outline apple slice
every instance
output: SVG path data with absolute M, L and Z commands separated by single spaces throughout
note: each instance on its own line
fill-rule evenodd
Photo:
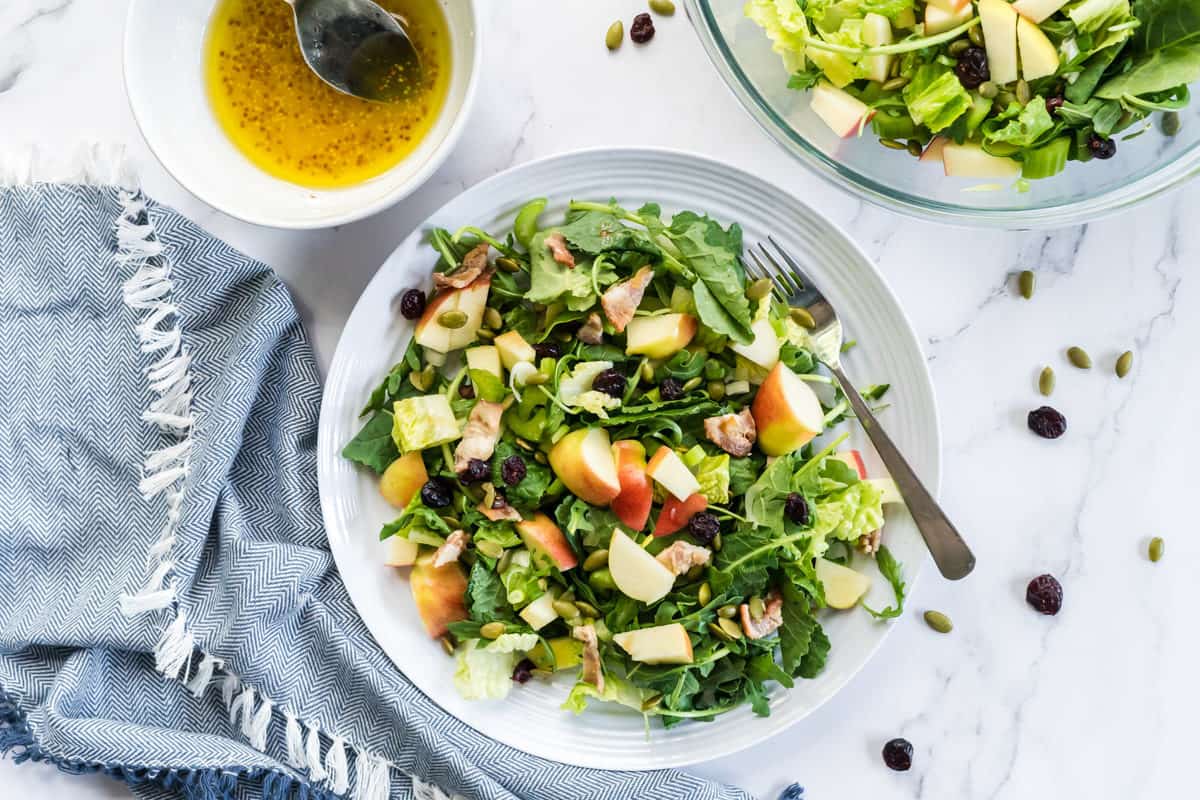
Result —
M 429 479 L 420 451 L 413 451 L 402 456 L 388 466 L 381 477 L 379 487 L 381 494 L 388 503 L 398 508 L 405 508 L 414 496 Z
M 433 567 L 430 555 L 429 560 L 419 560 L 413 568 L 410 578 L 411 591 L 420 616 L 430 637 L 437 638 L 446 634 L 450 623 L 467 619 L 468 614 L 465 602 L 468 580 L 457 560 L 441 567 Z
M 914 9 L 910 6 L 896 13 L 892 19 L 892 24 L 895 29 L 900 30 L 911 29 L 917 27 L 917 22 Z
M 842 461 L 855 470 L 860 480 L 865 480 L 867 477 L 865 463 L 861 455 L 860 451 L 854 449 L 833 454 L 832 458 Z
M 653 531 L 653 537 L 663 537 L 674 533 L 686 526 L 694 515 L 706 509 L 708 504 L 705 495 L 696 492 L 683 501 L 678 500 L 672 494 L 666 497 Z
M 647 466 L 647 474 L 678 499 L 685 500 L 700 490 L 700 483 L 674 450 L 668 446 L 662 446 L 654 454 Z
M 609 547 L 609 570 L 616 588 L 627 596 L 648 604 L 658 601 L 670 592 L 675 580 L 675 575 L 645 550 L 619 529 L 614 529 Z
M 666 315 L 635 317 L 631 320 L 625 330 L 627 355 L 645 355 L 651 358 L 667 358 L 685 347 L 697 333 L 698 325 L 696 318 L 684 313 L 670 313 Z
M 555 598 L 550 592 L 546 592 L 527 605 L 519 612 L 519 616 L 535 631 L 539 630 L 554 621 L 559 616 L 553 606 Z
M 578 562 L 575 554 L 562 531 L 545 513 L 537 512 L 532 518 L 519 521 L 515 526 L 528 550 L 535 556 L 549 559 L 559 570 L 564 572 L 576 566 Z
M 646 471 L 647 467 L 644 446 L 638 440 L 622 440 L 613 443 L 612 448 L 615 459 L 620 492 L 611 502 L 611 509 L 621 522 L 634 531 L 641 531 L 645 526 L 650 513 L 653 497 L 652 483 Z
M 778 362 L 781 344 L 769 320 L 764 318 L 755 321 L 751 326 L 751 331 L 755 337 L 750 344 L 742 344 L 734 343 L 730 345 L 730 349 L 755 364 L 769 370 Z
M 954 142 L 948 142 L 944 145 L 942 155 L 945 175 L 955 177 L 988 178 L 1016 178 L 1021 173 L 1021 164 L 1010 158 L 995 156 L 985 152 L 979 145 L 968 143 L 958 144 Z
M 927 5 L 932 5 L 949 12 L 959 11 L 965 7 L 971 5 L 971 0 L 929 0 Z
M 1018 14 L 1006 0 L 979 0 L 979 11 L 985 42 L 991 82 L 1002 85 L 1016 81 L 1018 77 L 1018 63 L 1016 33 Z
M 920 157 L 919 161 L 929 163 L 943 164 L 943 149 L 947 141 L 947 137 L 935 136 L 925 148 Z
M 871 582 L 869 577 L 849 568 L 822 558 L 816 558 L 816 575 L 823 587 L 826 602 L 829 607 L 842 610 L 854 607 L 869 590 Z
M 1034 23 L 1041 23 L 1064 6 L 1069 0 L 1017 0 L 1013 5 L 1013 9 L 1020 15 Z
M 693 662 L 693 651 L 689 635 L 681 623 L 671 623 L 614 634 L 613 641 L 628 653 L 634 661 L 650 664 L 689 664 Z
M 766 455 L 778 456 L 785 455 L 799 449 L 821 433 L 824 427 L 824 412 L 813 390 L 782 362 L 773 368 L 761 385 L 752 405 L 752 411 L 757 429 L 758 445 Z
M 508 331 L 494 338 L 494 345 L 505 368 L 512 370 L 515 364 L 522 362 L 534 363 L 536 359 L 536 350 L 516 331 Z
M 974 17 L 976 8 L 969 2 L 958 8 L 950 8 L 942 5 L 928 4 L 925 9 L 923 30 L 926 37 L 942 33 L 963 24 Z
M 893 40 L 893 34 L 891 22 L 887 17 L 873 12 L 865 15 L 863 19 L 862 38 L 865 45 L 872 47 L 891 44 Z M 868 55 L 863 61 L 867 76 L 870 80 L 882 83 L 887 81 L 894 55 Z
M 439 353 L 445 353 L 465 347 L 475 340 L 477 332 L 481 326 L 491 282 L 490 276 L 481 276 L 466 287 L 444 291 L 433 298 L 416 324 L 413 336 L 417 344 Z M 449 328 L 440 324 L 438 318 L 447 311 L 459 311 L 467 315 L 466 323 L 457 328 Z
M 401 536 L 392 535 L 382 543 L 386 550 L 384 562 L 386 566 L 401 567 L 411 566 L 416 563 L 419 552 L 419 544 Z
M 615 460 L 607 431 L 602 428 L 587 428 L 570 432 L 556 443 L 549 454 L 550 464 L 554 472 L 571 492 L 592 505 L 605 506 L 620 494 L 620 484 Z
M 503 379 L 499 349 L 493 345 L 471 347 L 465 351 L 466 361 L 468 370 L 477 370 L 491 374 L 499 379 Z
M 1017 35 L 1020 57 L 1022 77 L 1028 81 L 1055 74 L 1059 66 L 1059 55 L 1055 46 L 1037 25 L 1022 16 L 1018 18 Z
M 874 116 L 874 110 L 857 98 L 823 80 L 813 88 L 810 94 L 811 109 L 837 135 L 844 138 L 854 135 Z

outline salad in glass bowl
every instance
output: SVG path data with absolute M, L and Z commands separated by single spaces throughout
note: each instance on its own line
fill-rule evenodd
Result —
M 812 111 L 841 137 L 862 135 L 868 125 L 884 146 L 942 165 L 947 176 L 1012 179 L 1022 182 L 1058 175 L 1069 161 L 1105 160 L 1118 155 L 1118 133 L 1125 140 L 1150 130 L 1153 112 L 1162 112 L 1161 133 L 1175 136 L 1180 124 L 1177 112 L 1189 103 L 1188 84 L 1200 79 L 1200 6 L 1193 0 L 863 0 L 749 0 L 744 12 L 767 33 L 790 73 L 789 87 L 810 93 Z
M 832 645 L 818 620 L 822 608 L 897 617 L 905 597 L 901 568 L 882 541 L 883 505 L 900 501 L 892 481 L 867 475 L 857 451 L 841 450 L 849 404 L 811 355 L 804 314 L 780 303 L 767 280 L 748 282 L 741 263 L 741 229 L 686 210 L 666 220 L 653 203 L 632 211 L 612 203 L 572 202 L 562 222 L 540 224 L 546 200 L 533 200 L 518 211 L 511 231 L 497 237 L 478 228 L 430 231 L 429 241 L 436 256 L 432 297 L 413 287 L 399 297 L 399 311 L 415 323 L 412 343 L 365 404 L 363 426 L 342 455 L 379 475 L 379 490 L 398 515 L 381 530 L 391 566 L 411 567 L 410 586 L 424 628 L 454 656 L 454 685 L 468 699 L 498 699 L 532 678 L 570 670 L 578 675 L 562 706 L 579 713 L 591 699 L 623 704 L 666 725 L 719 715 L 744 704 L 768 715 L 766 683 L 789 686 L 820 673 Z M 860 568 L 870 558 L 895 591 L 895 605 L 878 611 L 861 605 L 872 581 Z M 863 395 L 878 402 L 888 387 L 873 386 Z

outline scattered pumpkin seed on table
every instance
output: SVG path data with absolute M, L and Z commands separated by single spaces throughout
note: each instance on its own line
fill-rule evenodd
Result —
M 1052 394 L 1055 387 L 1055 373 L 1051 367 L 1047 366 L 1042 369 L 1040 374 L 1038 384 L 1039 392 L 1044 396 L 1048 397 Z
M 1091 368 L 1092 364 L 1091 358 L 1086 351 L 1077 346 L 1072 346 L 1067 351 L 1067 355 L 1068 359 L 1072 365 L 1080 369 L 1086 370 Z
M 949 617 L 941 612 L 933 610 L 929 610 L 924 613 L 924 621 L 934 630 L 943 634 L 949 633 L 953 628 L 953 624 Z
M 1162 537 L 1155 537 L 1149 542 L 1148 553 L 1149 559 L 1153 562 L 1158 562 L 1163 556 L 1165 547 L 1165 543 Z
M 1118 378 L 1125 378 L 1132 368 L 1133 364 L 1133 355 L 1132 351 L 1125 351 L 1116 359 L 1114 370 Z
M 670 16 L 674 14 L 676 9 L 674 2 L 671 0 L 649 0 L 648 4 L 651 10 L 662 16 Z
M 1023 270 L 1018 277 L 1018 285 L 1021 296 L 1026 299 L 1031 299 L 1034 294 L 1036 286 L 1036 277 L 1034 272 L 1030 270 Z
M 623 42 L 624 36 L 624 26 L 622 21 L 619 20 L 611 24 L 607 31 L 605 39 L 606 47 L 610 50 L 615 50 L 619 48 Z

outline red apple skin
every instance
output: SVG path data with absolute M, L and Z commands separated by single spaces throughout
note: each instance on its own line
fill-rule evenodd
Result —
M 601 476 L 585 468 L 584 449 L 584 442 L 591 429 L 582 429 L 569 433 L 556 443 L 548 455 L 551 468 L 571 492 L 592 505 L 607 507 L 620 492 L 619 482 L 609 483 Z M 607 441 L 607 432 L 604 437 Z
M 617 467 L 620 492 L 611 502 L 611 509 L 622 523 L 634 531 L 643 531 L 650 513 L 653 497 L 652 483 L 647 473 L 644 445 L 635 440 L 620 440 L 612 445 Z
M 566 571 L 575 567 L 579 563 L 562 530 L 544 513 L 538 512 L 530 519 L 523 520 L 515 525 L 527 548 L 533 553 L 540 553 L 549 558 L 560 571 Z
M 457 561 L 438 568 L 433 567 L 430 561 L 418 561 L 411 571 L 410 585 L 414 600 L 422 620 L 431 638 L 438 638 L 446 634 L 450 623 L 469 619 L 465 601 L 468 583 L 465 573 Z
M 674 533 L 685 527 L 693 516 L 707 508 L 707 499 L 703 494 L 695 493 L 690 496 L 684 501 L 680 501 L 672 495 L 668 494 L 656 522 L 653 532 L 654 537 L 663 537 Z
M 784 372 L 790 369 L 781 361 L 771 371 L 760 386 L 751 408 L 758 433 L 758 446 L 766 455 L 773 456 L 787 455 L 805 445 L 819 434 L 820 430 L 811 430 L 797 420 L 789 403 L 786 381 L 790 382 Z
M 853 449 L 837 454 L 846 462 L 855 469 L 860 480 L 866 480 L 867 474 L 864 461 L 860 452 L 856 449 Z

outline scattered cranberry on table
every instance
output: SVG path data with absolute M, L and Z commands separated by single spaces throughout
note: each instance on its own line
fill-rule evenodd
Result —
M 1063 601 L 1063 593 L 1062 586 L 1056 578 L 1049 574 L 1043 574 L 1030 581 L 1027 588 L 1026 599 L 1030 606 L 1039 612 L 1046 615 L 1056 615 L 1061 609 Z
M 886 765 L 894 771 L 906 771 L 911 768 L 913 748 L 911 743 L 903 738 L 894 738 L 886 743 L 882 751 L 883 759 Z
M 653 37 L 655 33 L 655 29 L 652 18 L 649 13 L 642 13 L 635 16 L 630 31 L 630 37 L 632 41 L 639 44 L 643 44 L 649 42 Z

